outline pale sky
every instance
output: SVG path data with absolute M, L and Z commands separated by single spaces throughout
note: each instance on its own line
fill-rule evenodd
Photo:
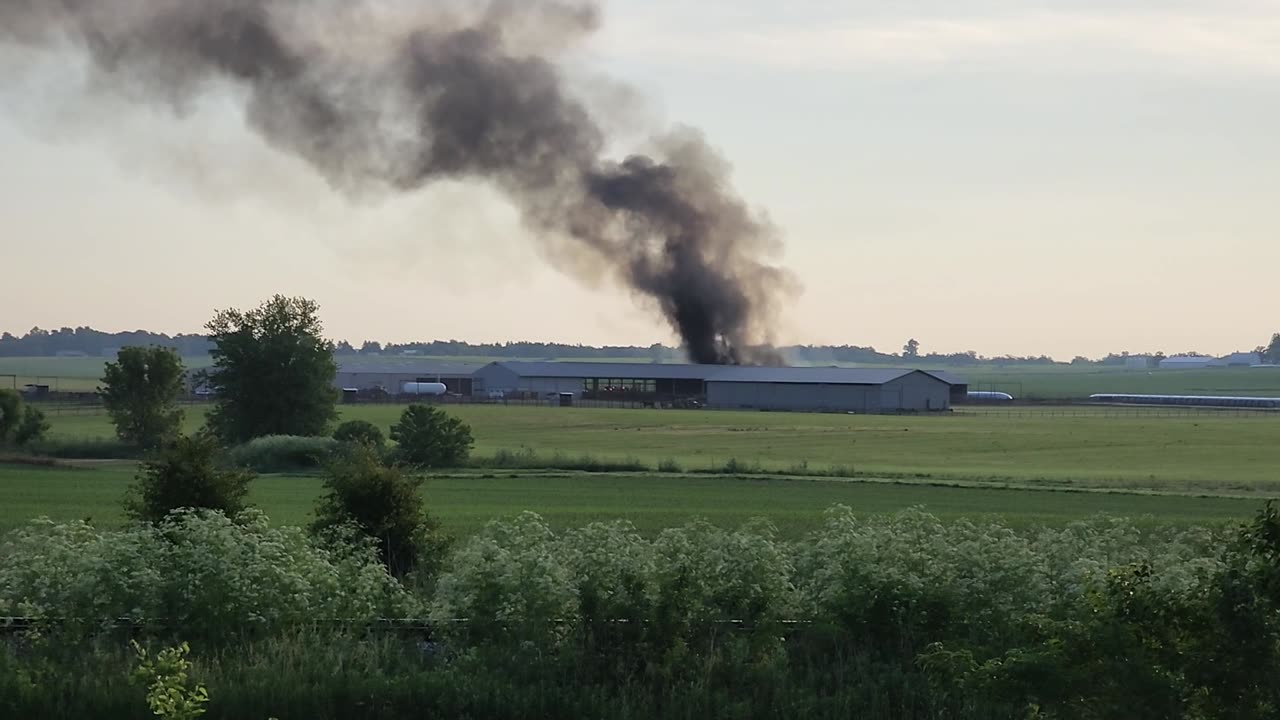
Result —
M 869 345 L 894 353 L 912 336 L 928 351 L 1098 356 L 1116 350 L 1225 352 L 1254 347 L 1280 328 L 1274 277 L 1280 262 L 1280 0 L 1191 0 L 909 1 L 611 0 L 602 31 L 570 63 L 584 93 L 599 93 L 600 75 L 634 87 L 640 100 L 621 104 L 611 121 L 637 134 L 676 123 L 697 126 L 733 165 L 736 188 L 780 227 L 787 247 L 779 262 L 793 271 L 804 289 L 785 304 L 778 342 Z M 591 285 L 556 269 L 521 228 L 513 209 L 485 186 L 441 185 L 414 196 L 353 202 L 331 192 L 299 162 L 270 150 L 246 130 L 233 104 L 214 97 L 180 120 L 159 110 L 100 99 L 94 102 L 75 66 L 0 49 L 0 332 L 87 324 L 105 330 L 197 331 L 216 308 L 251 306 L 277 292 L 317 299 L 330 336 L 353 340 L 535 340 L 642 345 L 674 338 L 658 317 L 620 289 Z

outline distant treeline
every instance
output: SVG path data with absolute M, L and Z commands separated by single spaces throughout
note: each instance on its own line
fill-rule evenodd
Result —
M 413 354 L 432 357 L 556 358 L 575 359 L 629 358 L 661 362 L 682 361 L 685 355 L 680 348 L 656 344 L 648 346 L 601 346 L 532 342 L 472 343 L 456 340 L 386 344 L 367 340 L 357 347 L 344 340 L 335 344 L 336 355 L 396 355 Z M 61 355 L 112 356 L 122 347 L 156 345 L 175 348 L 184 357 L 206 356 L 213 345 L 203 334 L 179 334 L 173 336 L 141 330 L 109 333 L 86 327 L 46 330 L 36 327 L 20 337 L 7 332 L 0 335 L 0 357 L 49 357 Z M 974 352 L 946 353 L 892 354 L 861 346 L 793 345 L 780 348 L 785 360 L 794 364 L 872 363 L 877 364 L 901 363 L 958 366 L 1000 365 L 1049 366 L 1059 362 L 1048 356 L 1009 356 L 985 357 Z M 1099 361 L 1077 356 L 1071 364 L 1123 365 L 1131 353 L 1112 353 Z M 1164 353 L 1149 354 L 1154 366 Z
M 180 334 L 173 336 L 141 330 L 113 333 L 107 333 L 87 327 L 70 328 L 66 327 L 56 330 L 46 330 L 36 327 L 19 338 L 7 332 L 0 335 L 0 357 L 47 357 L 72 354 L 81 354 L 89 356 L 113 356 L 121 347 L 159 345 L 176 349 L 181 355 L 190 357 L 207 355 L 214 346 L 204 334 Z

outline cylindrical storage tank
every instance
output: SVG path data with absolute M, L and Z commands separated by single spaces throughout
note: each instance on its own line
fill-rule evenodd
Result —
M 402 386 L 402 393 L 410 395 L 427 395 L 436 396 L 445 394 L 447 389 L 445 384 L 437 382 L 405 382 Z

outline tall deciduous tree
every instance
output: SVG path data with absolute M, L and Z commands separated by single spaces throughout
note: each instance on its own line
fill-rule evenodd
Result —
M 119 438 L 128 443 L 146 448 L 158 447 L 176 438 L 180 431 L 183 413 L 176 403 L 183 390 L 185 368 L 182 361 L 174 349 L 153 346 L 149 347 L 125 347 L 118 352 L 116 362 L 107 363 L 99 392 Z
M 210 428 L 225 442 L 240 442 L 266 435 L 321 435 L 337 416 L 335 405 L 339 394 L 333 386 L 336 370 L 332 344 L 323 338 L 317 303 L 306 298 L 277 295 L 257 308 L 247 311 L 232 309 L 219 311 L 206 327 L 216 348 L 211 352 L 215 366 L 209 377 L 216 403 L 208 418 Z

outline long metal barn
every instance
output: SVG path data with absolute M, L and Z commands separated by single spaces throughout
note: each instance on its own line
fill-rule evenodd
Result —
M 694 403 L 711 408 L 875 413 L 911 411 L 940 411 L 949 409 L 954 398 L 963 397 L 968 387 L 947 374 L 908 369 L 864 369 L 811 367 L 759 367 L 664 364 L 550 362 L 494 362 L 474 372 L 472 386 L 476 395 L 526 397 L 553 395 L 563 397 L 566 405 L 576 400 L 634 402 L 680 405 Z

